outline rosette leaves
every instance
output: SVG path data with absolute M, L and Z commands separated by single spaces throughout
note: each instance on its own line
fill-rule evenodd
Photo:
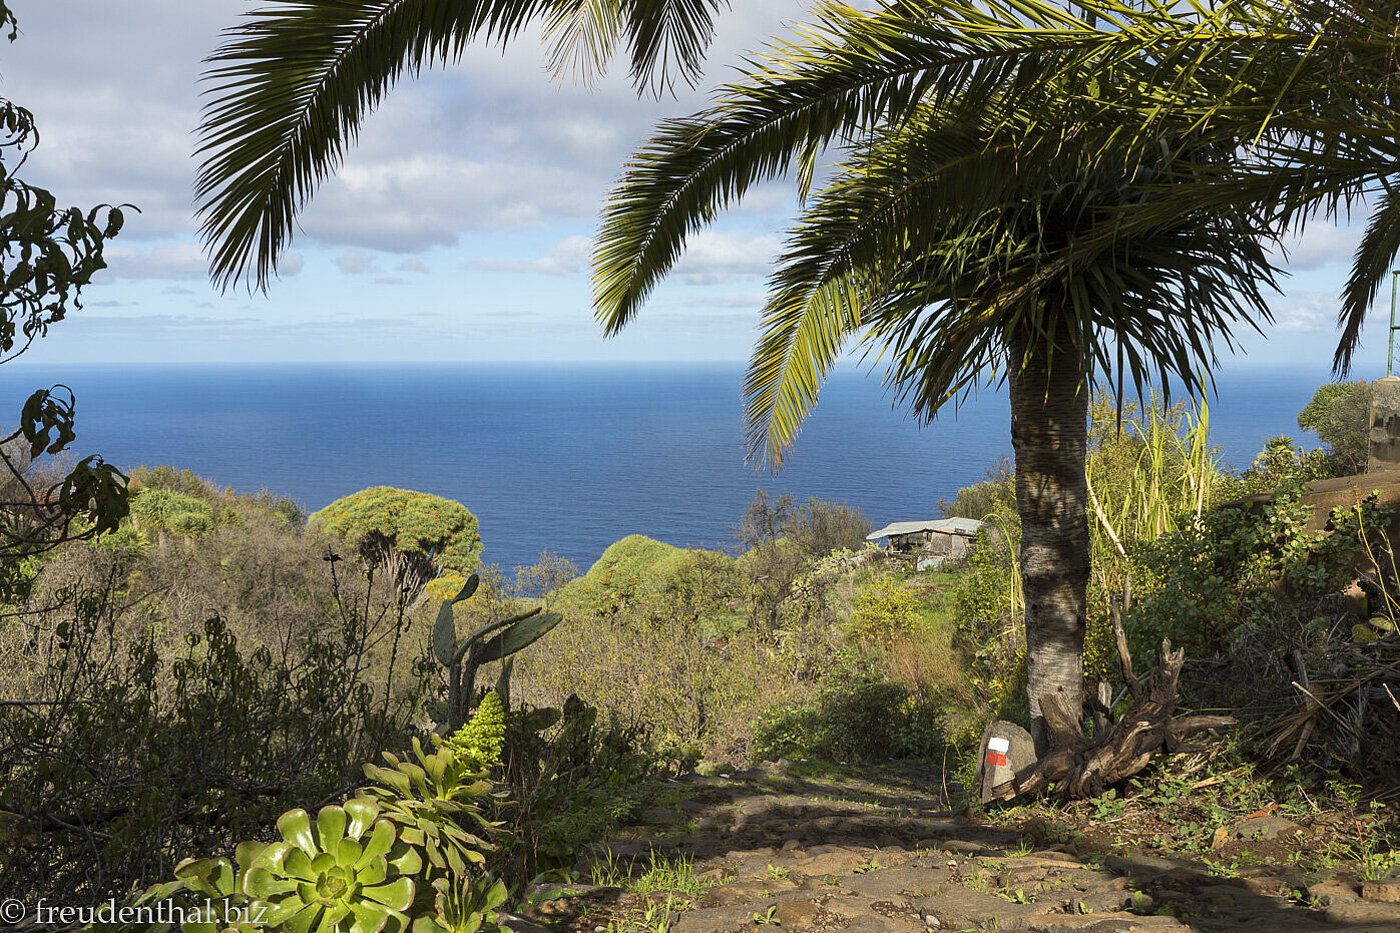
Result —
M 255 921 L 257 913 L 249 909 L 250 898 L 242 889 L 242 879 L 253 863 L 268 847 L 265 843 L 245 842 L 236 847 L 234 863 L 225 858 L 186 858 L 175 867 L 174 877 L 192 897 L 194 910 L 186 910 L 182 933 L 223 933 L 230 930 L 240 933 L 259 933 L 264 927 Z
M 485 852 L 495 847 L 485 838 L 470 830 L 489 832 L 497 827 L 483 816 L 479 803 L 494 794 L 494 785 L 473 769 L 473 762 L 443 746 L 429 753 L 415 737 L 412 744 L 412 760 L 384 752 L 385 766 L 365 764 L 364 773 L 373 783 L 360 790 L 358 799 L 374 803 L 383 818 L 397 827 L 397 843 L 391 858 L 409 860 L 415 851 L 421 853 L 424 876 L 465 875 L 485 863 Z
M 276 823 L 284 840 L 265 847 L 243 875 L 242 887 L 265 927 L 283 927 L 289 933 L 309 933 L 312 929 L 326 933 L 397 933 L 407 927 L 407 912 L 414 900 L 414 881 L 408 876 L 419 867 L 408 851 L 392 866 L 388 856 L 398 840 L 396 823 L 379 819 L 379 809 L 373 800 L 358 798 L 339 806 L 322 807 L 314 821 L 304 809 L 286 812 Z
M 484 929 L 489 930 L 498 929 L 496 909 L 505 901 L 507 894 L 505 884 L 486 875 L 473 880 L 440 878 L 432 883 L 435 896 L 433 913 L 419 918 L 413 924 L 412 933 L 476 933 Z

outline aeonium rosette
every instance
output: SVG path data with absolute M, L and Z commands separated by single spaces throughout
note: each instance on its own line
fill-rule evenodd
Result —
M 409 876 L 422 866 L 416 850 L 408 849 L 392 862 L 388 856 L 397 838 L 394 823 L 378 819 L 379 807 L 371 800 L 353 799 L 340 806 L 328 806 L 320 810 L 314 822 L 306 811 L 298 808 L 283 815 L 276 824 L 284 840 L 268 846 L 251 862 L 241 885 L 262 924 L 297 933 L 313 930 L 341 933 L 398 933 L 408 925 L 406 913 L 414 899 L 414 882 Z

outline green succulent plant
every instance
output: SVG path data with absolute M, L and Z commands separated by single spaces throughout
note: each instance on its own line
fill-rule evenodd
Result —
M 505 708 L 499 693 L 493 690 L 486 693 L 478 704 L 470 720 L 448 738 L 444 744 L 471 766 L 483 772 L 500 762 L 507 729 Z
M 496 908 L 506 900 L 507 892 L 504 883 L 485 875 L 476 879 L 454 878 L 440 878 L 432 883 L 435 892 L 434 912 L 418 918 L 413 924 L 412 933 L 477 933 L 481 931 L 498 929 Z
M 416 737 L 412 744 L 412 761 L 384 752 L 385 766 L 366 764 L 363 771 L 373 783 L 359 790 L 359 799 L 374 802 L 382 817 L 397 827 L 397 845 L 394 856 L 407 847 L 422 852 L 429 874 L 446 873 L 464 876 L 486 861 L 484 853 L 494 847 L 487 839 L 468 831 L 468 826 L 489 832 L 497 826 L 483 816 L 479 802 L 494 794 L 494 785 L 480 774 L 472 761 L 443 746 L 429 754 Z
M 154 885 L 140 891 L 134 891 L 122 901 L 114 914 L 105 904 L 97 909 L 92 923 L 84 929 L 86 933 L 165 933 L 169 927 L 169 922 L 161 922 L 153 912 L 156 906 L 185 890 L 184 883 L 177 880 Z M 144 912 L 140 908 L 150 908 Z M 123 922 L 122 916 L 129 918 Z
M 304 809 L 286 812 L 276 823 L 284 841 L 270 844 L 253 859 L 242 880 L 242 887 L 263 927 L 281 927 L 290 933 L 379 933 L 384 930 L 397 933 L 408 925 L 407 912 L 414 900 L 415 886 L 411 877 L 422 865 L 415 848 L 403 848 L 392 861 L 389 857 L 398 840 L 395 822 L 381 818 L 375 801 L 358 797 L 341 806 L 322 807 L 314 822 Z
M 434 658 L 448 671 L 448 697 L 434 711 L 438 733 L 446 735 L 455 732 L 467 722 L 475 701 L 475 684 L 477 672 L 482 664 L 505 659 L 533 643 L 558 625 L 564 618 L 558 613 L 545 613 L 541 607 L 487 624 L 464 638 L 458 639 L 453 609 L 454 604 L 470 598 L 480 586 L 479 575 L 472 573 L 454 598 L 443 602 L 436 620 L 433 637 Z
M 268 848 L 265 843 L 245 842 L 236 847 L 234 863 L 225 858 L 187 858 L 176 866 L 174 874 L 176 879 L 193 898 L 195 910 L 187 912 L 186 917 L 203 917 L 197 920 L 187 919 L 181 926 L 183 933 L 223 933 L 231 930 L 240 933 L 261 933 L 265 927 L 256 921 L 258 913 L 250 908 L 251 900 L 242 889 L 242 879 L 254 862 Z

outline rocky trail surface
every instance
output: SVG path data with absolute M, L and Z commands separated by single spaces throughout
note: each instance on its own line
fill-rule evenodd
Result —
M 923 931 L 1025 930 L 1040 933 L 1097 933 L 1236 930 L 1335 933 L 1400 933 L 1400 880 L 1357 882 L 1344 866 L 1309 874 L 1288 861 L 1285 848 L 1264 839 L 1285 829 L 1295 842 L 1338 831 L 1324 819 L 1299 825 L 1267 816 L 1215 834 L 1223 853 L 1236 852 L 1228 867 L 1203 861 L 1138 854 L 1080 836 L 1067 842 L 1030 823 L 1000 825 L 944 809 L 937 772 L 905 768 L 862 769 L 861 776 L 799 775 L 789 768 L 769 768 L 713 777 L 690 775 L 677 779 L 667 805 L 644 812 L 643 821 L 596 848 L 574 867 L 583 883 L 540 885 L 530 891 L 530 908 L 507 922 L 522 933 L 544 929 L 566 933 L 835 933 L 919 933 Z M 1250 842 L 1275 858 L 1241 856 Z

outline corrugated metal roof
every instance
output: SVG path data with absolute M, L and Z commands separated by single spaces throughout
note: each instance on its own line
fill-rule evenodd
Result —
M 896 522 L 868 535 L 866 540 L 872 540 L 893 535 L 902 535 L 930 531 L 974 536 L 985 524 L 979 520 L 964 518 L 951 518 L 939 520 Z

